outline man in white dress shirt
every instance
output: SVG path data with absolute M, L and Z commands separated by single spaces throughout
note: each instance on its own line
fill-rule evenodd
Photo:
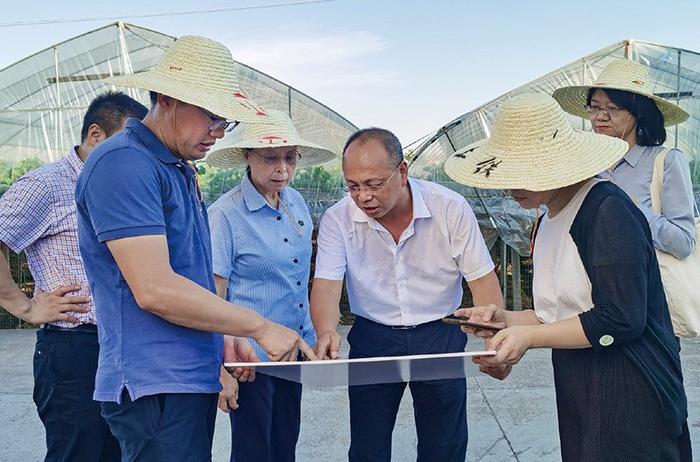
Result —
M 408 177 L 408 166 L 403 157 L 401 144 L 394 134 L 384 129 L 370 128 L 355 132 L 346 143 L 343 153 L 343 173 L 349 194 L 325 213 L 320 224 L 315 272 L 310 304 L 313 323 L 318 337 L 316 352 L 319 357 L 337 358 L 339 346 L 337 328 L 342 287 L 345 278 L 351 311 L 357 316 L 348 337 L 351 358 L 457 352 L 465 350 L 466 337 L 456 326 L 443 324 L 440 319 L 457 310 L 462 300 L 462 277 L 468 282 L 475 305 L 504 305 L 494 267 L 473 212 L 463 196 L 436 184 Z M 464 462 L 467 444 L 466 383 L 464 379 L 410 382 L 418 440 L 418 461 Z M 350 462 L 389 461 L 391 457 L 391 435 L 406 383 L 355 386 L 349 388 L 351 427 Z

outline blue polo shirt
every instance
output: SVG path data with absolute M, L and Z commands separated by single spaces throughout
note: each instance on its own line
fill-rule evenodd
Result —
M 95 383 L 94 400 L 119 402 L 123 389 L 127 390 L 132 400 L 144 396 L 162 393 L 215 393 L 220 390 L 219 370 L 223 355 L 223 340 L 221 335 L 175 325 L 139 307 L 106 244 L 110 240 L 147 235 L 166 235 L 171 266 L 176 273 L 215 293 L 206 207 L 199 199 L 194 171 L 187 164 L 173 155 L 145 125 L 134 119 L 129 119 L 124 130 L 97 146 L 88 158 L 77 182 L 76 195 L 80 249 L 95 303 L 100 346 L 99 360 Z
M 308 208 L 301 194 L 289 186 L 279 194 L 289 213 L 280 205 L 278 209 L 272 208 L 246 175 L 238 186 L 220 197 L 209 209 L 212 237 L 214 273 L 228 280 L 228 300 L 255 310 L 263 317 L 294 330 L 309 344 L 314 346 L 316 339 L 309 313 L 308 286 L 310 269 L 312 221 Z M 264 361 L 268 360 L 266 353 L 255 342 L 251 341 L 259 357 Z

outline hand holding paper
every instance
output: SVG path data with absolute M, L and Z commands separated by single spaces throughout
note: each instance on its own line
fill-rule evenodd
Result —
M 250 362 L 252 363 L 260 361 L 252 346 L 245 338 L 229 336 L 224 336 L 224 362 Z M 255 367 L 235 367 L 227 370 L 235 380 L 242 382 L 253 381 L 255 378 Z

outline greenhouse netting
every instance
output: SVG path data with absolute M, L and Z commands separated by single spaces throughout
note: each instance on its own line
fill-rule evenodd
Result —
M 92 99 L 100 93 L 113 88 L 100 80 L 108 76 L 142 72 L 154 66 L 174 41 L 174 37 L 127 23 L 117 22 L 83 34 L 48 48 L 0 70 L 0 167 L 5 188 L 26 170 L 60 159 L 73 145 L 78 144 L 83 115 Z M 238 72 L 242 88 L 249 96 L 264 107 L 288 111 L 302 137 L 339 153 L 346 139 L 357 128 L 340 115 L 312 98 L 264 73 L 238 62 Z M 297 174 L 294 185 L 305 196 L 316 221 L 325 208 L 342 196 L 339 158 L 322 166 L 300 170 Z M 211 202 L 239 182 L 243 172 L 207 168 L 201 179 L 207 202 Z M 149 99 L 146 91 L 118 88 L 146 105 Z
M 410 171 L 413 176 L 435 181 L 461 193 L 470 201 L 483 228 L 495 228 L 502 239 L 523 256 L 529 254 L 529 230 L 535 213 L 522 210 L 504 191 L 478 190 L 455 183 L 443 171 L 443 162 L 457 150 L 489 136 L 489 130 L 502 102 L 514 95 L 525 92 L 540 91 L 551 95 L 555 89 L 566 86 L 591 84 L 607 64 L 616 59 L 630 59 L 648 66 L 654 93 L 681 105 L 691 116 L 686 122 L 668 129 L 667 146 L 676 146 L 684 152 L 690 160 L 694 186 L 700 185 L 700 162 L 696 162 L 700 153 L 700 54 L 691 51 L 634 40 L 624 40 L 590 54 L 511 91 L 451 121 L 432 134 L 428 135 L 410 147 L 411 162 Z M 573 126 L 583 129 L 591 129 L 588 120 L 570 116 Z

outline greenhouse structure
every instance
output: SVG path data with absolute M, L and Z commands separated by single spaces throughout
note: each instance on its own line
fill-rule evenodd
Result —
M 507 288 L 506 274 L 510 273 L 513 285 L 512 306 L 517 309 L 522 306 L 520 281 L 528 284 L 526 275 L 520 276 L 522 257 L 527 257 L 529 250 L 529 231 L 536 212 L 523 210 L 502 191 L 478 190 L 457 184 L 444 174 L 443 162 L 460 148 L 488 137 L 490 128 L 501 103 L 513 95 L 526 92 L 552 92 L 562 86 L 591 84 L 607 64 L 616 59 L 631 59 L 648 66 L 655 94 L 682 106 L 691 115 L 688 121 L 669 129 L 666 145 L 679 147 L 690 158 L 694 184 L 700 184 L 700 163 L 694 161 L 700 154 L 700 54 L 692 51 L 635 40 L 624 40 L 594 52 L 500 96 L 450 121 L 436 131 L 407 146 L 406 151 L 411 176 L 437 182 L 464 195 L 474 209 L 488 243 L 492 245 L 500 238 L 501 247 L 499 265 L 504 294 Z M 117 22 L 80 35 L 48 48 L 0 70 L 0 171 L 4 179 L 0 180 L 0 195 L 11 181 L 30 168 L 59 159 L 78 141 L 83 115 L 90 102 L 96 95 L 113 88 L 101 81 L 105 77 L 146 71 L 155 65 L 174 41 L 175 37 L 127 23 Z M 287 111 L 303 137 L 333 150 L 339 156 L 328 164 L 298 171 L 293 186 L 304 195 L 316 223 L 325 210 L 343 196 L 340 153 L 347 138 L 357 127 L 339 114 L 307 95 L 260 71 L 237 62 L 242 89 L 263 107 Z M 202 168 L 201 182 L 206 201 L 210 203 L 239 182 L 243 172 Z M 146 104 L 149 97 L 144 90 L 120 89 Z M 575 127 L 588 131 L 591 127 L 587 120 L 569 116 Z M 218 145 L 227 145 L 226 137 Z
M 700 185 L 700 162 L 694 162 L 700 155 L 700 53 L 636 40 L 624 40 L 592 53 L 502 95 L 462 115 L 447 123 L 434 133 L 427 135 L 409 147 L 411 157 L 410 172 L 412 176 L 437 182 L 461 193 L 468 198 L 483 228 L 496 229 L 500 237 L 521 256 L 527 256 L 529 252 L 529 229 L 535 214 L 523 210 L 502 191 L 477 190 L 455 183 L 443 171 L 443 162 L 457 150 L 488 137 L 489 129 L 500 106 L 508 97 L 527 92 L 544 92 L 551 95 L 555 89 L 566 86 L 591 84 L 607 64 L 616 59 L 629 59 L 648 65 L 654 93 L 681 105 L 691 116 L 686 122 L 668 129 L 666 145 L 678 147 L 690 158 L 694 185 Z M 570 115 L 573 126 L 585 130 L 590 130 L 590 122 Z
M 83 115 L 92 99 L 99 94 L 110 89 L 117 89 L 104 83 L 101 79 L 110 76 L 142 72 L 154 66 L 174 41 L 175 37 L 127 23 L 117 22 L 80 35 L 48 48 L 0 70 L 0 164 L 5 168 L 16 168 L 21 161 L 33 160 L 32 166 L 57 160 L 78 142 Z M 242 63 L 237 63 L 242 89 L 263 107 L 283 110 L 288 112 L 302 137 L 340 153 L 345 140 L 357 128 L 342 116 L 305 94 L 266 74 Z M 296 185 L 306 197 L 316 219 L 330 203 L 342 196 L 340 162 L 336 160 L 318 168 L 298 172 Z M 201 178 L 209 203 L 236 184 L 241 172 L 211 172 L 210 168 Z M 118 88 L 146 105 L 149 101 L 147 92 L 141 90 Z M 226 138 L 218 143 L 225 146 Z
M 121 90 L 148 106 L 149 98 L 146 91 L 112 87 L 101 81 L 105 77 L 146 71 L 154 66 L 176 39 L 171 36 L 128 23 L 116 22 L 77 36 L 38 52 L 0 70 L 0 196 L 12 182 L 28 170 L 62 158 L 79 140 L 83 116 L 93 98 L 108 90 Z M 293 184 L 305 197 L 316 223 L 324 210 L 343 196 L 339 154 L 347 138 L 357 127 L 336 112 L 305 94 L 262 72 L 242 63 L 238 63 L 237 71 L 243 91 L 263 107 L 287 111 L 302 137 L 330 149 L 339 155 L 336 159 L 323 165 L 298 171 Z M 242 177 L 243 171 L 213 169 L 202 164 L 200 179 L 206 202 L 210 203 L 237 184 Z M 6 246 L 0 246 L 10 264 L 16 282 L 30 296 L 33 291 L 33 283 L 23 255 L 14 255 Z M 0 309 L 0 328 L 23 326 L 21 322 Z M 226 137 L 217 144 L 226 145 Z

